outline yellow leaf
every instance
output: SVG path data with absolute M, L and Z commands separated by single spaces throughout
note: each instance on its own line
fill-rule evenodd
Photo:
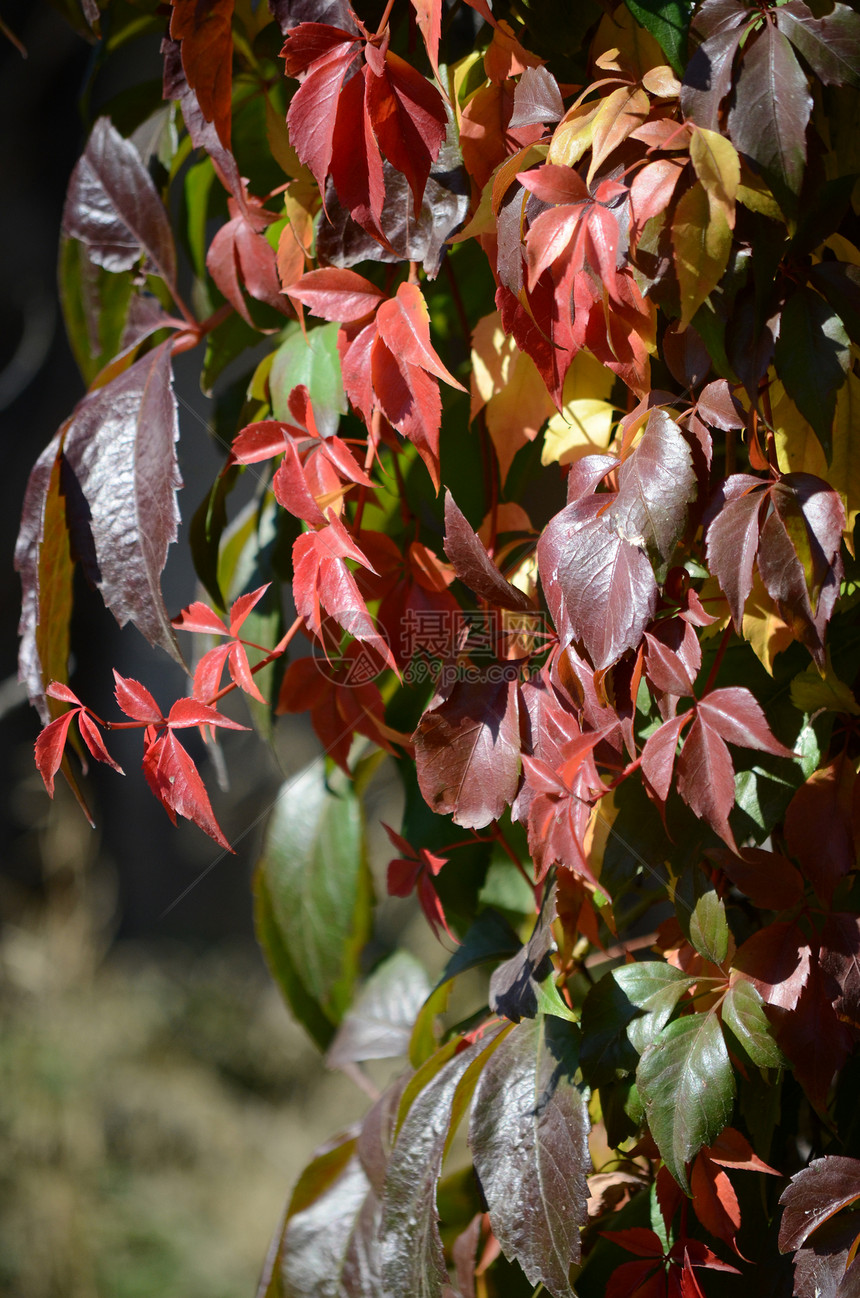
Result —
M 604 65 L 628 71 L 639 81 L 647 71 L 665 65 L 665 55 L 655 38 L 637 22 L 625 5 L 619 5 L 613 14 L 605 14 L 599 25 L 591 46 L 591 58 L 595 60 L 604 53 L 614 48 L 618 54 L 611 64 Z
M 737 192 L 737 200 L 750 210 L 775 220 L 785 223 L 785 219 L 771 191 L 764 180 L 753 172 L 746 163 L 741 162 L 741 179 Z
M 799 710 L 807 714 L 811 714 L 824 710 L 850 714 L 856 716 L 860 715 L 860 708 L 849 686 L 840 680 L 833 669 L 828 650 L 825 671 L 822 676 L 813 666 L 801 673 L 792 680 L 790 690 L 792 703 Z
M 501 482 L 505 479 L 515 454 L 526 442 L 534 439 L 555 406 L 531 358 L 518 349 L 513 338 L 506 335 L 502 329 L 500 313 L 495 312 L 479 321 L 472 340 L 471 419 L 486 405 L 486 422 L 499 462 Z
M 282 171 L 290 178 L 296 178 L 303 175 L 309 176 L 310 172 L 303 166 L 290 142 L 286 121 L 283 115 L 271 102 L 267 95 L 263 95 L 265 107 L 266 133 L 270 152 Z
M 650 102 L 645 91 L 637 87 L 621 86 L 601 101 L 592 125 L 592 155 L 587 178 L 589 184 L 602 163 L 632 132 L 640 127 L 647 118 L 650 111 Z
M 824 246 L 830 249 L 835 253 L 837 260 L 856 266 L 860 266 L 860 252 L 845 236 L 834 234 L 829 237 Z
M 846 511 L 845 541 L 852 553 L 854 527 L 860 508 L 860 378 L 851 370 L 838 393 L 833 431 L 833 451 L 830 466 L 816 435 L 778 381 L 772 382 L 770 387 L 771 411 L 777 451 L 780 467 L 786 472 L 804 472 L 824 479 L 839 493 Z
M 574 106 L 565 116 L 554 131 L 547 157 L 548 162 L 557 165 L 574 166 L 591 146 L 594 122 L 600 105 L 598 101 Z
M 740 162 L 738 154 L 731 142 L 719 133 L 703 128 L 696 128 L 690 142 L 690 157 L 697 176 L 709 197 L 712 218 L 715 214 L 715 209 L 723 213 L 729 226 L 733 229 L 735 220 L 735 203 L 740 180 Z
M 712 207 L 709 197 L 702 184 L 697 181 L 678 201 L 672 225 L 672 236 L 682 309 L 680 328 L 685 329 L 698 309 L 717 285 L 724 274 L 731 248 L 731 229 L 723 211 Z
M 590 454 L 606 452 L 615 411 L 614 407 L 608 402 L 592 398 L 582 398 L 568 403 L 564 408 L 564 412 L 554 414 L 547 424 L 541 462 L 545 465 L 555 462 L 566 464 Z
M 477 237 L 496 232 L 496 222 L 492 208 L 493 186 L 492 177 L 483 187 L 478 206 L 466 226 L 454 234 L 449 242 L 458 243 L 473 237 Z
M 681 90 L 681 85 L 671 68 L 667 65 L 661 65 L 646 72 L 642 78 L 642 84 L 649 93 L 655 97 L 669 99 L 678 97 Z
M 583 349 L 576 353 L 565 377 L 562 402 L 563 408 L 567 403 L 583 398 L 597 398 L 608 400 L 615 380 L 614 374 L 597 360 L 591 353 Z
M 793 631 L 782 618 L 776 606 L 765 589 L 760 576 L 756 570 L 751 591 L 745 606 L 742 626 L 743 636 L 749 643 L 768 673 L 772 676 L 775 656 L 789 647 L 794 639 Z

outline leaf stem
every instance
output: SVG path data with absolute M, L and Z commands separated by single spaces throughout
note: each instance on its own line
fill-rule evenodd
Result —
M 390 15 L 394 5 L 395 0 L 389 0 L 383 13 L 379 26 L 375 34 L 375 39 L 379 39 L 384 33 L 389 21 Z
M 724 630 L 719 647 L 704 688 L 702 697 L 705 697 L 711 690 L 715 681 L 731 636 L 733 632 L 733 623 L 730 621 Z

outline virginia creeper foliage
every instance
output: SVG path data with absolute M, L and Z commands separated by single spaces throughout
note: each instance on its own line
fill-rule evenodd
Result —
M 230 747 L 222 699 L 239 690 L 264 739 L 280 715 L 308 712 L 325 754 L 282 789 L 254 881 L 258 937 L 289 1006 L 336 1068 L 402 1059 L 360 1126 L 337 1135 L 300 1178 L 264 1269 L 258 1298 L 508 1298 L 543 1289 L 554 1298 L 675 1298 L 747 1293 L 759 1266 L 780 1295 L 857 1294 L 860 1185 L 860 883 L 857 513 L 860 509 L 860 166 L 857 161 L 860 16 L 844 0 L 576 0 L 355 0 L 85 0 L 80 21 L 104 55 L 139 35 L 162 36 L 163 100 L 147 91 L 96 121 L 69 183 L 59 260 L 63 310 L 87 391 L 34 466 L 16 556 L 23 584 L 20 672 L 43 723 L 35 758 L 49 793 L 88 755 L 112 767 L 111 729 L 140 729 L 143 773 L 156 800 L 229 848 L 182 730 Z M 115 675 L 120 721 L 99 718 L 68 684 L 69 625 L 76 566 L 116 617 L 188 668 L 188 694 L 165 705 L 140 683 Z M 370 968 L 375 886 L 366 860 L 363 791 L 383 754 L 403 776 L 403 822 L 385 826 L 394 856 L 376 886 L 415 900 L 450 957 L 436 986 L 403 949 Z M 224 468 L 197 509 L 180 517 L 172 357 L 196 349 L 224 453 Z M 190 546 L 202 589 L 178 615 L 165 607 L 159 579 L 178 536 Z M 471 1168 L 447 1157 L 454 1130 L 467 1111 Z M 470 1013 L 448 1011 L 453 984 L 469 973 Z M 230 494 L 243 477 L 255 485 L 236 509 Z

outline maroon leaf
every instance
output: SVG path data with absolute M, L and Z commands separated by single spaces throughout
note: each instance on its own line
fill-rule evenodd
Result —
M 621 537 L 637 547 L 647 549 L 657 561 L 668 562 L 686 523 L 688 505 L 696 496 L 696 479 L 689 445 L 677 425 L 662 409 L 651 410 L 641 441 L 623 462 L 619 474 L 618 494 L 609 511 L 613 526 Z
M 667 721 L 647 739 L 641 754 L 641 767 L 646 779 L 661 802 L 665 802 L 671 788 L 678 741 L 682 729 L 689 721 L 692 714 L 686 713 Z
M 803 881 L 801 875 L 785 857 L 759 849 L 749 848 L 743 850 L 739 856 L 720 850 L 708 854 L 716 860 L 735 885 L 761 909 L 786 910 L 798 904 L 803 897 Z
M 786 847 L 799 863 L 825 905 L 829 906 L 836 886 L 841 878 L 855 867 L 857 856 L 852 826 L 852 816 L 857 778 L 850 759 L 844 754 L 815 772 L 794 794 L 786 814 L 784 830 Z
M 71 540 L 89 581 L 101 591 L 104 601 L 121 626 L 132 620 L 145 637 L 182 661 L 159 587 L 169 545 L 176 539 L 178 518 L 175 494 L 180 482 L 175 447 L 178 429 L 169 344 L 163 344 L 139 360 L 103 388 L 84 398 L 70 421 L 64 443 L 64 484 Z
M 705 422 L 724 431 L 734 430 L 744 428 L 744 412 L 740 404 L 733 394 L 727 380 L 719 379 L 707 385 L 702 391 L 697 402 L 697 412 Z
M 681 796 L 695 814 L 703 818 L 735 852 L 736 844 L 727 818 L 735 802 L 734 769 L 730 754 L 720 734 L 698 710 L 687 736 L 677 766 L 677 788 Z
M 515 679 L 497 681 L 458 681 L 447 698 L 439 705 L 423 714 L 414 736 L 418 781 L 424 799 L 435 812 L 452 816 L 456 824 L 473 829 L 482 828 L 500 816 L 516 795 L 520 769 L 519 690 Z
M 557 885 L 553 883 L 545 887 L 538 917 L 529 939 L 516 953 L 497 967 L 490 978 L 489 999 L 490 1008 L 515 1023 L 537 1017 L 539 1009 L 539 984 L 551 974 L 553 966 L 549 956 L 556 948 L 551 926 L 557 915 Z
M 645 670 L 648 680 L 659 690 L 678 696 L 693 695 L 693 686 L 688 669 L 678 654 L 650 633 L 646 633 L 646 665 Z
M 832 1004 L 837 987 L 821 969 L 816 960 L 810 964 L 809 977 L 792 1012 L 778 1015 L 775 1034 L 778 1044 L 793 1065 L 796 1078 L 802 1085 L 814 1107 L 822 1114 L 826 1111 L 831 1084 L 835 1075 L 845 1062 L 852 1048 L 853 1038 L 848 1028 L 839 1020 Z
M 166 37 L 161 46 L 164 65 L 163 74 L 163 98 L 179 101 L 186 127 L 194 147 L 205 150 L 211 159 L 222 184 L 241 205 L 245 200 L 245 190 L 236 161 L 231 151 L 223 144 L 213 123 L 204 116 L 196 93 L 189 85 L 183 68 L 179 43 Z
M 793 1010 L 808 979 L 810 967 L 810 948 L 802 931 L 794 922 L 777 922 L 753 934 L 739 949 L 733 962 L 734 967 L 749 977 L 767 1003 L 789 1010 Z
M 556 122 L 564 115 L 564 105 L 557 81 L 543 66 L 527 67 L 517 82 L 514 92 L 513 111 L 508 125 L 509 129 L 538 124 Z
M 853 1214 L 847 1213 L 842 1216 L 831 1217 L 817 1228 L 806 1245 L 795 1252 L 794 1263 L 795 1293 L 818 1295 L 817 1298 L 857 1298 L 857 1284 L 860 1279 L 860 1267 L 853 1261 L 846 1271 L 858 1233 L 858 1227 Z
M 475 1093 L 469 1137 L 476 1171 L 490 1216 L 490 1223 L 506 1257 L 518 1260 L 532 1286 L 542 1282 L 557 1298 L 574 1298 L 568 1272 L 581 1257 L 580 1228 L 586 1221 L 588 1151 L 587 1136 L 590 1125 L 585 1102 L 574 1082 L 577 1065 L 575 1040 L 568 1023 L 544 1015 L 521 1023 L 504 1039 L 483 1070 Z
M 750 475 L 735 475 L 726 481 L 716 499 L 719 509 L 707 529 L 707 557 L 709 566 L 727 597 L 736 630 L 741 633 L 744 606 L 752 588 L 753 568 L 759 543 L 761 508 L 765 497 L 758 489 L 763 481 Z
M 232 100 L 232 58 L 233 54 L 232 21 L 235 0 L 175 0 L 171 0 L 173 7 L 170 25 L 170 35 L 173 40 L 181 42 L 182 65 L 189 85 L 196 94 L 201 111 L 206 120 L 214 123 L 218 135 L 225 148 L 230 149 Z
M 830 1154 L 815 1161 L 794 1175 L 779 1201 L 784 1208 L 779 1235 L 779 1249 L 785 1253 L 798 1249 L 820 1225 L 843 1207 L 860 1199 L 860 1160 Z
M 618 535 L 605 512 L 612 503 L 612 496 L 585 496 L 564 509 L 549 522 L 537 546 L 538 564 L 545 595 L 563 646 L 575 639 L 581 640 L 596 670 L 613 664 L 626 650 L 637 646 L 656 609 L 657 587 L 651 567 L 642 551 Z
M 713 690 L 697 704 L 697 714 L 701 721 L 714 730 L 727 742 L 791 759 L 795 754 L 775 739 L 771 733 L 762 709 L 748 690 L 740 686 L 725 689 Z
M 860 18 L 847 4 L 836 3 L 830 12 L 816 19 L 802 0 L 790 0 L 787 4 L 775 10 L 775 19 L 778 26 L 806 61 L 820 80 L 826 84 L 860 84 Z
M 799 192 L 806 164 L 806 130 L 812 106 L 806 78 L 787 39 L 772 21 L 765 21 L 763 27 L 746 44 L 740 73 L 734 87 L 735 99 L 728 118 L 729 133 L 736 147 L 754 161 L 779 194 Z
M 445 552 L 456 570 L 457 575 L 474 594 L 502 608 L 513 610 L 525 610 L 533 608 L 532 602 L 525 593 L 513 586 L 502 575 L 487 553 L 483 543 L 472 529 L 454 501 L 450 491 L 446 491 L 445 504 Z
M 91 260 L 109 271 L 116 272 L 132 269 L 141 258 L 172 286 L 176 280 L 176 256 L 168 216 L 152 181 L 134 145 L 122 137 L 107 117 L 101 117 L 95 124 L 84 152 L 70 178 L 63 215 L 63 232 L 83 242 Z
M 835 913 L 827 916 L 821 936 L 820 963 L 823 973 L 833 980 L 839 989 L 839 994 L 834 1003 L 835 1010 L 840 1019 L 848 1021 L 855 1026 L 860 1026 L 860 917 L 849 913 Z
M 694 53 L 685 71 L 681 94 L 681 104 L 684 115 L 701 127 L 718 131 L 720 105 L 731 89 L 733 64 L 750 12 L 742 5 L 733 3 L 723 7 L 727 15 L 719 30 L 710 35 Z

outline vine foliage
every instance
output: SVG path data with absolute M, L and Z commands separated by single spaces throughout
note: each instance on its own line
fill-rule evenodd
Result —
M 860 504 L 860 267 L 857 145 L 860 16 L 842 0 L 577 1 L 285 0 L 68 0 L 99 67 L 137 36 L 162 36 L 163 89 L 142 88 L 96 120 L 69 183 L 60 248 L 60 295 L 87 392 L 36 462 L 25 498 L 17 559 L 23 585 L 20 671 L 43 725 L 35 758 L 49 793 L 88 756 L 112 767 L 111 732 L 140 729 L 143 774 L 157 801 L 229 849 L 185 732 L 228 746 L 237 691 L 264 739 L 280 715 L 307 712 L 325 753 L 282 789 L 254 880 L 258 937 L 286 1001 L 333 1066 L 364 1077 L 369 1060 L 399 1060 L 362 1123 L 322 1149 L 296 1185 L 264 1269 L 258 1298 L 468 1298 L 532 1294 L 659 1298 L 743 1293 L 757 1265 L 800 1298 L 858 1293 L 860 949 L 856 520 Z M 114 674 L 120 719 L 104 720 L 73 692 L 68 677 L 73 578 L 78 567 L 114 615 L 188 670 L 188 694 L 163 705 L 143 683 Z M 225 464 L 197 511 L 180 519 L 174 356 L 195 350 Z M 450 957 L 435 985 L 407 949 L 371 964 L 376 890 L 415 900 Z M 383 756 L 403 777 L 403 819 L 386 828 L 394 856 L 375 885 L 367 861 L 363 792 Z M 194 556 L 199 597 L 173 616 L 160 592 L 168 550 L 180 535 Z M 469 1166 L 451 1139 L 468 1111 Z

